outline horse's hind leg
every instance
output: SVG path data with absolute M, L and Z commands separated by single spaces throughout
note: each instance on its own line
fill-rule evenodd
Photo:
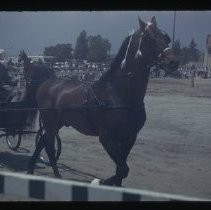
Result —
M 51 134 L 50 133 L 46 133 L 46 140 L 45 149 L 47 154 L 52 168 L 54 173 L 55 177 L 60 178 L 61 178 L 61 176 L 58 169 L 56 161 L 55 152 L 55 145 L 54 147 L 55 142 L 55 138 L 56 134 L 55 133 Z
M 28 165 L 28 169 L 27 173 L 29 174 L 33 174 L 35 164 L 38 157 L 43 148 L 44 148 L 45 144 L 45 135 L 43 135 L 40 139 L 33 154 L 33 155 L 30 160 Z
M 126 162 L 127 160 L 128 155 L 136 139 L 136 135 L 135 135 L 132 137 L 124 140 L 120 140 L 113 138 L 102 136 L 100 137 L 100 141 L 107 152 L 110 156 L 113 161 L 115 162 L 116 166 L 116 174 L 113 176 L 103 181 L 102 184 L 108 185 L 112 185 L 121 186 L 122 182 L 122 179 L 127 177 L 129 172 L 129 168 Z
M 45 149 L 49 159 L 50 164 L 53 170 L 55 177 L 60 178 L 61 178 L 61 176 L 58 169 L 55 154 L 55 138 L 58 131 L 61 127 L 58 125 L 57 116 L 55 112 L 49 111 L 44 111 L 40 113 L 43 125 L 43 127 L 45 131 Z M 41 103 L 40 106 L 43 106 Z

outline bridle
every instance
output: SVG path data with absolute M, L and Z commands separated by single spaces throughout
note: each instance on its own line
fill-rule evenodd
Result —
M 125 70 L 123 69 L 126 68 L 126 64 L 127 60 L 128 52 L 130 48 L 131 43 L 133 38 L 134 33 L 134 29 L 129 36 L 129 39 L 127 47 L 125 53 L 125 55 L 120 65 L 121 70 Z M 142 58 L 143 60 L 143 55 L 140 49 L 141 48 L 141 44 L 144 36 L 145 36 L 148 26 L 149 28 L 149 23 L 141 33 L 139 40 L 138 48 L 134 57 L 137 59 Z M 112 81 L 124 78 L 130 78 L 135 77 L 134 73 L 130 71 L 126 74 L 110 78 L 108 79 L 110 80 L 100 80 L 105 82 L 107 81 L 111 82 L 112 79 Z M 156 61 L 152 63 L 151 64 L 146 66 L 147 69 L 151 69 L 149 68 L 154 65 L 157 60 L 158 60 L 163 57 L 163 56 L 166 51 L 167 50 L 171 48 L 167 47 L 161 53 L 157 55 Z M 91 91 L 94 97 L 98 103 L 98 104 L 102 104 L 102 102 L 96 95 L 92 87 L 90 85 Z M 166 33 L 163 30 L 163 33 L 164 37 Z M 131 85 L 132 84 L 132 80 L 130 80 Z M 142 101 L 141 105 L 141 107 L 143 103 Z
M 146 34 L 146 32 L 150 24 L 149 23 L 141 33 L 139 40 L 138 48 L 136 53 L 135 55 L 135 59 L 142 58 L 143 58 L 143 55 L 140 49 L 141 47 L 142 42 L 143 38 Z M 124 58 L 121 63 L 120 66 L 122 70 L 126 67 L 127 57 L 130 46 L 133 38 L 134 33 L 134 29 L 130 34 L 129 37 L 130 37 L 129 39 L 127 48 L 125 54 Z M 170 49 L 168 46 L 167 48 L 165 48 L 159 55 L 158 54 L 156 59 L 161 59 L 166 51 Z M 162 32 L 164 36 L 167 36 L 167 33 L 163 31 Z M 149 68 L 155 64 L 153 62 L 152 64 L 147 66 Z M 129 75 L 133 74 L 131 73 L 133 72 L 129 72 Z M 169 39 L 168 43 L 168 45 L 170 41 Z

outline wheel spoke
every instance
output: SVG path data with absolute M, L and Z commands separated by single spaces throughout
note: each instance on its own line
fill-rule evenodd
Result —
M 22 138 L 21 134 L 13 134 L 11 135 L 7 135 L 6 137 L 6 141 L 8 145 L 8 147 L 12 150 L 16 151 L 20 145 L 21 141 L 21 136 Z

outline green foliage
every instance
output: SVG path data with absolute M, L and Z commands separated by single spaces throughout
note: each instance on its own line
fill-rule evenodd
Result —
M 88 60 L 94 62 L 101 62 L 105 61 L 108 57 L 108 52 L 110 52 L 111 47 L 111 43 L 106 39 L 104 39 L 99 35 L 95 36 L 89 36 L 88 41 L 89 45 L 87 57 Z
M 195 62 L 199 61 L 201 59 L 202 55 L 202 54 L 198 48 L 197 50 L 197 45 L 194 40 L 193 38 L 188 46 L 189 47 L 181 47 L 181 45 L 180 40 L 176 40 L 173 45 L 173 50 L 175 54 L 178 58 L 181 64 L 186 64 L 192 61 Z
M 173 51 L 176 56 L 180 57 L 181 55 L 181 51 L 182 51 L 181 47 L 181 43 L 180 40 L 176 40 L 173 44 Z
M 92 62 L 102 62 L 108 59 L 109 53 L 111 49 L 111 44 L 108 40 L 101 37 L 101 35 L 87 37 L 86 31 L 84 29 L 79 35 L 76 41 L 76 43 L 74 51 L 74 58 L 79 59 L 86 59 Z M 58 45 L 54 46 L 45 47 L 43 55 L 48 56 L 53 56 L 57 59 L 55 60 L 61 62 L 66 61 L 72 59 L 72 53 L 73 49 L 71 44 L 56 44 Z
M 101 62 L 105 61 L 108 57 L 108 53 L 109 53 L 111 48 L 111 44 L 108 40 L 101 37 L 101 35 L 87 37 L 87 35 L 85 31 L 83 30 L 79 35 L 77 39 L 75 48 L 74 57 L 78 59 L 86 59 L 93 62 Z
M 183 47 L 181 52 L 181 56 L 180 60 L 182 64 L 188 64 L 186 63 L 190 62 L 190 49 L 187 47 Z
M 190 55 L 190 61 L 199 61 L 200 59 L 201 54 L 199 50 L 197 48 L 196 49 L 197 45 L 194 40 L 195 39 L 192 39 L 189 45 Z
M 85 30 L 83 30 L 79 35 L 77 39 L 74 53 L 74 57 L 77 59 L 87 59 L 88 45 L 88 40 L 87 35 Z
M 44 55 L 47 56 L 55 56 L 56 60 L 60 62 L 63 62 L 68 60 L 72 58 L 72 45 L 70 44 L 58 44 L 55 46 L 46 47 L 44 50 Z

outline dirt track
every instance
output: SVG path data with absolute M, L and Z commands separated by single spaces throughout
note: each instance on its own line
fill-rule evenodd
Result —
M 167 193 L 171 193 L 211 199 L 211 166 L 210 162 L 211 158 L 211 144 L 210 140 L 211 132 L 210 126 L 211 122 L 211 80 L 196 80 L 196 86 L 191 89 L 189 80 L 176 80 L 175 79 L 151 79 L 149 85 L 147 94 L 145 101 L 147 116 L 147 121 L 144 127 L 139 134 L 136 143 L 131 151 L 128 160 L 130 171 L 129 176 L 124 180 L 123 185 L 130 188 L 135 188 Z M 62 139 L 62 153 L 58 162 L 59 168 L 64 179 L 79 180 L 89 183 L 93 178 L 91 175 L 102 178 L 106 178 L 113 174 L 115 170 L 115 166 L 96 138 L 85 136 L 70 128 L 64 128 L 59 132 Z M 30 140 L 27 136 L 22 142 L 21 147 L 18 152 L 13 152 L 9 150 L 3 138 L 1 139 L 0 158 L 0 170 L 15 171 L 22 173 L 26 172 L 28 161 L 34 149 L 34 136 Z M 39 163 L 34 173 L 38 175 L 53 176 L 51 168 Z

